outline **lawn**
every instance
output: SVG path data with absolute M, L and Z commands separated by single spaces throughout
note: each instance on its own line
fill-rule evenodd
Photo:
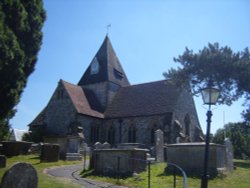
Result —
M 60 160 L 59 162 L 44 163 L 40 163 L 40 160 L 38 156 L 34 155 L 20 155 L 22 156 L 17 156 L 9 158 L 7 158 L 7 167 L 5 168 L 0 168 L 0 177 L 1 179 L 3 175 L 6 170 L 11 167 L 14 163 L 21 162 L 26 162 L 32 164 L 37 171 L 38 175 L 38 187 L 41 188 L 80 188 L 81 186 L 77 184 L 73 183 L 69 180 L 60 178 L 61 179 L 57 178 L 51 177 L 43 173 L 43 169 L 51 167 L 56 166 L 70 165 L 82 163 L 79 161 L 64 161 Z
M 80 188 L 80 185 L 74 184 L 69 180 L 60 178 L 51 177 L 43 173 L 43 169 L 55 166 L 72 165 L 82 163 L 78 161 L 77 162 L 69 161 L 62 161 L 50 163 L 40 163 L 39 157 L 34 155 L 28 155 L 24 156 L 18 156 L 7 159 L 7 168 L 0 168 L 0 177 L 2 177 L 5 171 L 16 162 L 27 162 L 33 165 L 36 169 L 38 173 L 39 181 L 39 188 Z M 227 177 L 222 179 L 220 178 L 216 178 L 209 181 L 209 187 L 214 188 L 249 188 L 250 182 L 250 161 L 236 160 L 235 164 L 238 168 L 232 173 L 227 175 Z M 148 173 L 146 172 L 141 173 L 135 177 L 131 177 L 122 179 L 111 178 L 96 176 L 90 173 L 85 173 L 87 178 L 94 179 L 115 184 L 122 185 L 133 188 L 147 188 L 148 184 L 147 185 L 148 180 L 147 177 Z M 167 165 L 163 163 L 159 163 L 151 166 L 151 188 L 173 187 L 173 176 L 164 174 L 164 169 Z M 188 188 L 196 188 L 200 187 L 200 179 L 196 178 L 188 177 Z M 183 178 L 178 176 L 177 179 L 177 188 L 181 188 L 182 186 Z
M 250 161 L 236 160 L 235 164 L 237 168 L 234 172 L 229 174 L 224 178 L 215 178 L 209 181 L 208 185 L 212 188 L 250 188 Z M 115 184 L 127 186 L 133 188 L 147 188 L 148 186 L 147 181 L 148 183 L 148 173 L 146 172 L 140 173 L 138 176 L 121 179 L 110 178 L 98 176 L 96 176 L 90 173 L 85 172 L 83 175 L 87 178 L 108 182 Z M 164 175 L 164 169 L 167 165 L 163 163 L 158 164 L 151 166 L 151 188 L 173 187 L 173 175 Z M 187 182 L 187 188 L 196 188 L 200 187 L 200 178 L 188 177 Z M 183 178 L 179 176 L 177 178 L 177 188 L 183 187 Z

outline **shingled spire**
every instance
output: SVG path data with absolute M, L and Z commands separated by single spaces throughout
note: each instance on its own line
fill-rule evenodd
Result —
M 103 43 L 91 62 L 89 66 L 79 81 L 78 85 L 86 89 L 90 90 L 94 93 L 96 98 L 98 99 L 104 111 L 108 105 L 112 100 L 118 90 L 122 87 L 130 85 L 126 75 L 119 61 L 111 44 L 110 40 L 108 36 L 106 36 Z
M 82 86 L 92 84 L 108 81 L 118 85 L 119 86 L 123 87 L 124 86 L 130 85 L 126 75 L 118 59 L 108 36 L 106 36 L 100 48 L 91 62 L 89 66 L 81 78 L 78 84 L 78 85 Z

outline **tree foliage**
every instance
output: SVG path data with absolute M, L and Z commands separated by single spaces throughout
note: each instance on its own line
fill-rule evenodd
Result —
M 244 123 L 230 123 L 226 125 L 223 129 L 218 129 L 215 134 L 213 138 L 212 142 L 220 144 L 223 144 L 224 142 L 225 136 L 229 138 L 230 138 L 231 141 L 234 149 L 234 157 L 237 158 L 243 158 L 246 156 L 250 157 L 250 127 L 247 123 L 243 122 Z
M 44 141 L 43 137 L 44 138 L 46 131 L 45 126 L 39 125 L 41 126 L 31 127 L 30 127 L 29 131 L 30 129 L 29 133 L 25 133 L 22 138 L 23 141 L 35 142 L 36 143 L 42 142 Z
M 8 128 L 9 119 L 13 116 L 15 111 L 14 109 L 15 105 L 19 102 L 22 91 L 26 85 L 28 76 L 33 72 L 37 59 L 38 52 L 40 48 L 42 40 L 42 34 L 41 30 L 45 19 L 45 12 L 43 8 L 42 0 L 1 0 L 0 3 L 0 86 L 0 102 L 1 106 L 0 111 L 0 116 L 1 128 L 1 132 L 3 127 Z M 4 138 L 0 135 L 0 140 Z
M 218 101 L 219 104 L 225 104 L 230 105 L 241 97 L 245 97 L 246 101 L 245 104 L 247 108 L 243 113 L 246 120 L 250 121 L 250 54 L 248 48 L 246 48 L 240 52 L 233 52 L 231 48 L 227 46 L 221 48 L 218 43 L 210 44 L 210 42 L 207 46 L 195 53 L 187 48 L 182 55 L 178 56 L 178 58 L 174 58 L 174 62 L 178 62 L 181 66 L 176 69 L 172 69 L 163 74 L 167 78 L 171 78 L 180 84 L 184 85 L 183 83 L 189 82 L 191 86 L 193 94 L 198 94 L 202 88 L 208 87 L 209 82 L 212 81 L 212 86 L 217 87 L 221 91 Z

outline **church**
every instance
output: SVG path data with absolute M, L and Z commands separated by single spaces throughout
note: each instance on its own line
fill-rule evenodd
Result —
M 151 147 L 155 141 L 155 131 L 159 129 L 163 131 L 164 143 L 169 144 L 184 142 L 194 142 L 202 140 L 203 134 L 199 122 L 193 98 L 191 94 L 187 89 L 179 87 L 169 80 L 163 80 L 133 85 L 130 84 L 123 68 L 112 46 L 110 39 L 106 36 L 101 46 L 77 84 L 73 84 L 63 80 L 60 80 L 51 98 L 48 103 L 32 122 L 28 125 L 31 131 L 35 131 L 39 129 L 43 129 L 46 137 L 63 137 L 69 135 L 76 135 L 80 129 L 85 142 L 90 146 L 97 142 L 107 142 L 114 147 L 121 143 L 139 143 Z

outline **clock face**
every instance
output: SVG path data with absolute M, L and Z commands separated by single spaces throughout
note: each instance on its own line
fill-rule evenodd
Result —
M 96 57 L 95 57 L 92 62 L 91 65 L 91 74 L 97 74 L 99 71 L 99 63 Z

